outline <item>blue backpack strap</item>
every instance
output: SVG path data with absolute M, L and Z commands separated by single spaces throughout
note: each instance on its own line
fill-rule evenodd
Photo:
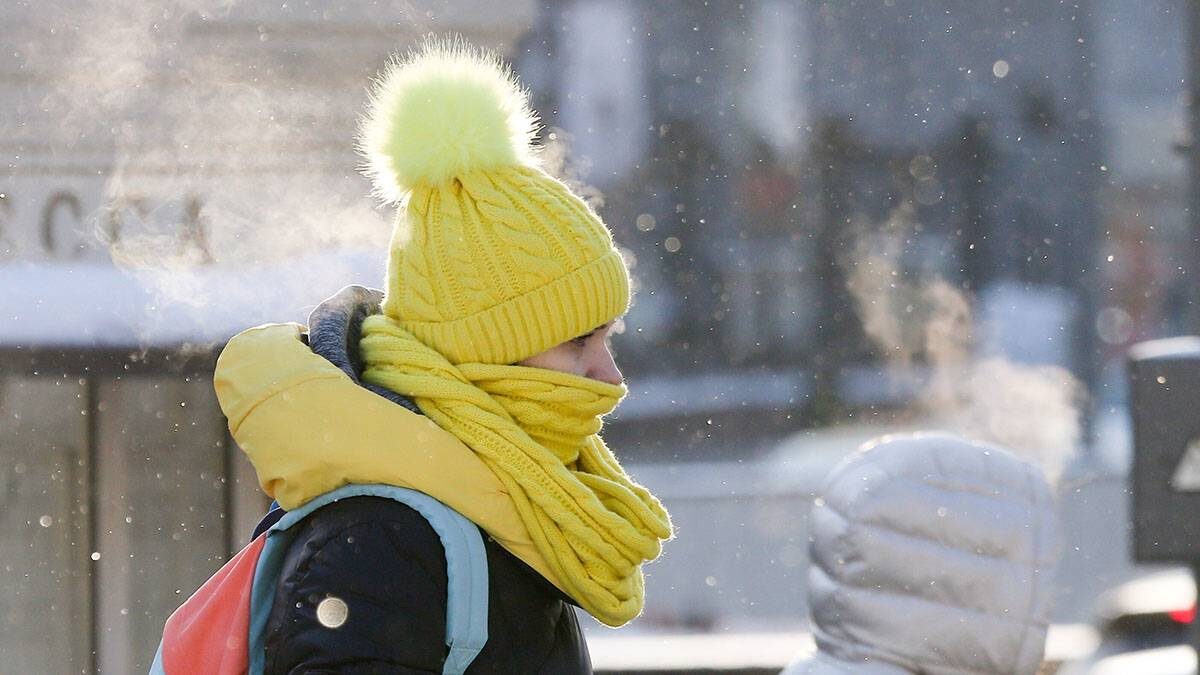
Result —
M 166 675 L 162 660 L 162 654 L 163 646 L 161 640 L 156 652 L 151 666 L 149 670 L 149 675 Z
M 271 527 L 256 569 L 251 596 L 251 613 L 249 643 L 249 675 L 261 675 L 265 666 L 264 635 L 283 561 L 291 539 L 287 530 L 316 510 L 340 499 L 358 496 L 386 497 L 404 503 L 425 517 L 438 535 L 445 550 L 448 576 L 446 645 L 450 648 L 442 671 L 446 675 L 462 674 L 482 649 L 487 640 L 488 596 L 488 578 L 486 552 L 478 528 L 463 516 L 430 496 L 410 489 L 384 485 L 348 485 L 315 498 L 300 508 L 288 512 Z

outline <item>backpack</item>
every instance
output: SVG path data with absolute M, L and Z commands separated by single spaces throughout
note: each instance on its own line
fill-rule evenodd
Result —
M 442 672 L 447 675 L 463 673 L 487 642 L 488 582 L 486 553 L 478 528 L 466 518 L 428 495 L 409 489 L 384 485 L 348 485 L 320 496 L 285 514 L 232 558 L 171 615 L 165 624 L 163 637 L 150 670 L 150 675 L 175 675 L 198 672 L 226 675 L 261 675 L 265 665 L 264 634 L 285 554 L 294 535 L 290 528 L 321 507 L 344 498 L 367 495 L 390 498 L 408 505 L 427 519 L 440 538 L 446 554 L 448 576 L 446 645 L 450 648 Z

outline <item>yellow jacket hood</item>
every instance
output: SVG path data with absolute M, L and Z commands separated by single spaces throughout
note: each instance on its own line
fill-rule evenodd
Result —
M 216 363 L 214 385 L 220 406 L 227 418 L 231 434 L 255 468 L 261 488 L 285 509 L 293 509 L 317 496 L 347 484 L 381 483 L 414 489 L 438 499 L 481 527 L 496 541 L 559 588 L 563 588 L 535 546 L 511 499 L 496 476 L 463 442 L 425 418 L 362 387 L 331 362 L 310 350 L 301 339 L 302 327 L 297 324 L 272 324 L 246 330 L 229 341 Z

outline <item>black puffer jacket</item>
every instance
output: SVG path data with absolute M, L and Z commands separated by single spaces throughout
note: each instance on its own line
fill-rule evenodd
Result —
M 447 651 L 444 643 L 447 583 L 445 553 L 437 535 L 425 519 L 409 507 L 389 499 L 357 496 L 319 509 L 294 528 L 295 538 L 286 556 L 265 636 L 267 674 L 344 673 L 440 673 Z M 488 642 L 467 673 L 591 673 L 586 643 L 570 600 L 540 575 L 484 534 L 489 574 Z M 362 318 L 377 309 L 382 294 L 360 287 L 348 287 L 317 308 L 310 318 L 309 346 L 358 380 L 357 344 Z M 317 621 L 316 609 L 321 600 L 331 596 L 345 601 L 351 617 L 367 617 L 332 630 Z M 363 385 L 415 411 L 415 404 L 391 392 Z

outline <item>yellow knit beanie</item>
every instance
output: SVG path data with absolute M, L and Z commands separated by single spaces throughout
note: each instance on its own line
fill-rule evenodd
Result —
M 539 168 L 533 141 L 539 123 L 513 73 L 498 60 L 456 41 L 431 41 L 409 56 L 391 63 L 376 84 L 359 142 L 378 196 L 401 207 L 391 242 L 383 313 L 453 363 L 512 364 L 585 333 L 624 314 L 630 298 L 628 272 L 605 225 L 578 196 Z

